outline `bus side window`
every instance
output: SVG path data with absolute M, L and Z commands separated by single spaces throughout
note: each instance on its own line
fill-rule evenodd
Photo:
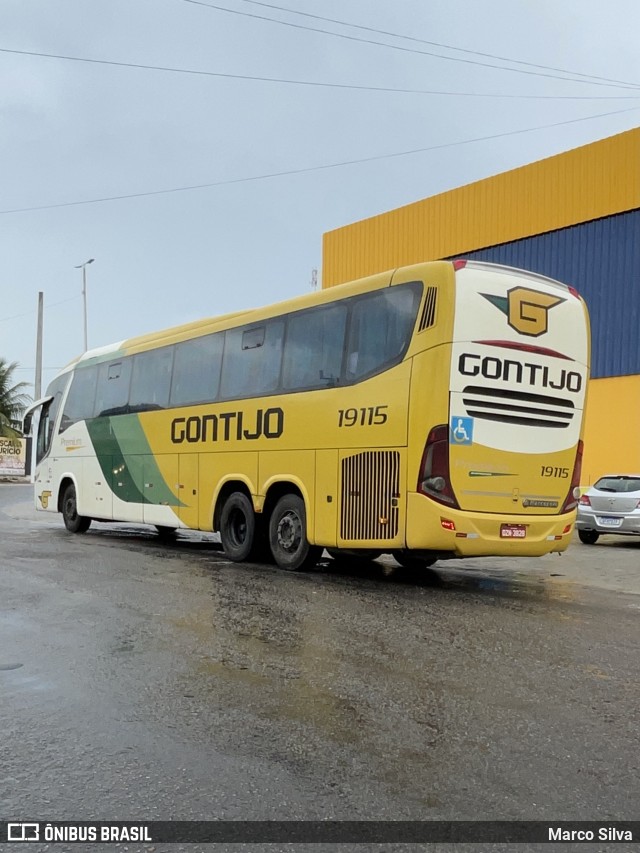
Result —
M 96 365 L 89 367 L 75 369 L 62 417 L 59 432 L 63 432 L 77 422 L 94 417 L 94 403 L 95 399 L 98 373 L 98 369 Z
M 410 283 L 405 285 L 399 285 L 376 292 L 374 295 L 357 298 L 352 307 L 347 354 L 346 381 L 356 381 L 376 373 L 400 360 L 408 347 L 415 322 L 419 300 L 421 285 L 416 283 Z
M 279 385 L 283 346 L 284 319 L 278 318 L 264 323 L 262 327 L 244 327 L 228 330 L 226 334 L 223 362 L 221 392 L 222 398 L 231 399 L 266 394 L 275 391 Z M 262 338 L 263 344 L 255 345 Z M 264 333 L 257 331 L 264 328 Z M 250 336 L 244 337 L 250 331 Z
M 170 346 L 141 353 L 134 356 L 129 401 L 129 411 L 147 411 L 168 408 L 173 363 L 174 347 Z
M 170 399 L 170 406 L 182 406 L 213 401 L 218 397 L 224 340 L 224 332 L 186 341 L 176 345 Z
M 343 303 L 293 314 L 288 318 L 287 332 L 283 362 L 283 388 L 288 391 L 295 390 L 332 387 L 340 382 L 341 371 L 347 315 L 347 306 Z
M 131 371 L 131 358 L 125 358 L 117 361 L 104 363 L 99 366 L 98 373 L 98 382 L 96 394 L 95 417 L 107 416 L 125 413 L 127 409 Z

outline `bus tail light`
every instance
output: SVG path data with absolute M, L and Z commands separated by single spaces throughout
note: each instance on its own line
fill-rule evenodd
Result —
M 430 431 L 423 454 L 417 488 L 418 492 L 434 500 L 451 507 L 458 508 L 458 504 L 450 482 L 449 463 L 449 425 L 443 424 L 435 427 Z
M 561 511 L 563 513 L 568 512 L 576 508 L 580 499 L 580 494 L 579 487 L 580 482 L 583 452 L 583 441 L 579 440 L 577 448 L 576 456 L 571 484 Z

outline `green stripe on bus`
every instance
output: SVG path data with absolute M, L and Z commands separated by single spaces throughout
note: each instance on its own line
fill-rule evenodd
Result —
M 184 506 L 167 484 L 157 464 L 137 415 L 122 415 L 115 417 L 100 417 L 87 421 L 88 431 L 104 476 L 114 494 L 124 502 L 165 505 L 176 507 Z M 145 489 L 145 482 L 152 482 L 154 485 L 152 493 Z M 114 488 L 116 481 L 118 486 Z

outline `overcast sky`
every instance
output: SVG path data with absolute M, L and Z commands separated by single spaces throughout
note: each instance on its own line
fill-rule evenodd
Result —
M 1 149 L 0 356 L 21 363 L 20 378 L 33 382 L 37 292 L 45 293 L 44 384 L 83 347 L 81 272 L 73 266 L 95 257 L 87 271 L 90 348 L 197 318 L 276 301 L 309 291 L 312 269 L 321 267 L 321 238 L 324 231 L 640 125 L 640 3 L 636 0 L 438 0 L 274 0 L 3 0 L 0 9 L 0 141 Z M 6 52 L 22 51 L 122 63 L 351 86 L 465 94 L 423 94 L 279 83 L 143 69 Z M 437 150 L 267 178 L 263 176 L 432 147 Z M 83 204 L 76 202 L 135 194 L 139 197 Z M 157 192 L 204 184 L 216 186 L 167 193 Z M 622 86 L 578 75 L 617 80 Z

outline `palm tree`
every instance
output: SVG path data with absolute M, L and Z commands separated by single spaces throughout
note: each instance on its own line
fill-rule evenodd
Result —
M 4 359 L 0 357 L 0 436 L 18 438 L 19 434 L 11 424 L 19 419 L 30 398 L 24 391 L 29 385 L 25 382 L 14 383 L 13 373 L 17 366 L 17 362 L 9 363 Z

